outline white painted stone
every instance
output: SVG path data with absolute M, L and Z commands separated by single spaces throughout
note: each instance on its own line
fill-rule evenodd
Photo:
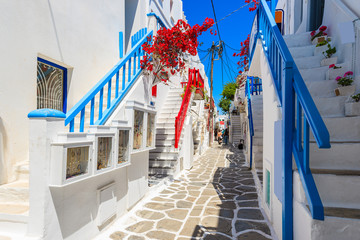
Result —
M 340 86 L 334 90 L 336 96 L 350 96 L 354 94 L 356 89 L 355 85 L 352 85 L 348 86 Z
M 333 57 L 329 58 L 325 58 L 322 60 L 321 61 L 321 66 L 328 66 L 332 64 L 336 64 L 338 59 L 338 57 Z
M 315 47 L 314 51 L 314 55 L 317 56 L 324 56 L 323 53 L 324 52 L 328 49 L 327 43 L 326 45 Z
M 328 36 L 321 36 L 317 37 L 312 40 L 312 44 L 314 45 L 318 45 L 316 44 L 326 41 L 328 38 Z
M 346 71 L 347 73 L 348 69 L 344 67 L 340 67 L 342 68 L 333 69 L 335 68 L 329 68 L 326 74 L 326 79 L 329 80 L 335 80 L 336 78 L 336 77 L 340 76 L 342 77 L 345 73 Z
M 360 116 L 360 102 L 346 102 L 345 105 L 345 115 L 348 116 Z

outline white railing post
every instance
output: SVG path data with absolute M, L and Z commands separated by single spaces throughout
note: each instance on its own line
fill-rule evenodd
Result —
M 29 182 L 29 193 L 30 191 L 29 201 L 30 207 L 29 212 L 28 235 L 43 238 L 51 236 L 54 239 L 60 239 L 62 238 L 52 197 L 49 186 L 50 160 L 51 156 L 50 145 L 56 138 L 58 132 L 62 132 L 65 128 L 64 122 L 66 115 L 62 112 L 51 109 L 39 109 L 33 111 L 28 114 L 29 122 L 29 167 L 30 171 Z

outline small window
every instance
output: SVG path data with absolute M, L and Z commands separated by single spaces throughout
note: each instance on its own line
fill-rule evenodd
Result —
M 67 68 L 51 62 L 41 58 L 37 58 L 37 109 L 48 108 L 58 110 L 66 113 L 66 109 L 67 101 L 66 102 L 67 94 Z
M 67 153 L 66 174 L 66 179 L 67 179 L 81 175 L 88 173 L 89 152 L 89 146 L 84 146 L 86 147 L 81 147 L 67 148 Z
M 147 142 L 146 147 L 152 147 L 153 145 L 154 134 L 155 128 L 154 130 L 155 124 L 155 114 L 150 114 L 149 112 L 148 116 L 147 129 Z
M 112 137 L 100 137 L 98 138 L 97 155 L 97 170 L 99 170 L 107 168 L 111 166 L 112 148 Z
M 121 164 L 127 162 L 129 158 L 129 130 L 119 130 L 119 134 L 118 153 L 118 164 Z
M 265 187 L 266 185 L 265 194 L 265 200 L 268 206 L 270 206 L 270 189 L 271 191 L 270 186 L 271 186 L 270 183 L 271 183 L 270 178 L 270 173 L 267 169 L 266 172 L 266 183 Z
M 134 110 L 134 130 L 133 145 L 133 149 L 139 149 L 142 147 L 143 137 L 143 128 L 144 112 L 138 111 L 139 110 Z

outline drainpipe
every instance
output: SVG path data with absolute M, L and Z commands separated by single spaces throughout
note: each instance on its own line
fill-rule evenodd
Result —
M 357 56 L 358 46 L 360 44 L 359 40 L 359 36 L 358 32 L 360 31 L 360 18 L 358 18 L 353 21 L 355 37 L 355 40 L 352 47 L 352 70 L 354 71 L 355 75 L 355 76 L 360 75 L 360 73 L 356 66 L 357 62 Z M 358 43 L 359 41 L 359 44 Z

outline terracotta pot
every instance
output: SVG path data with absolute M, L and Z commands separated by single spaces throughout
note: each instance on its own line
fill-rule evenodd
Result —
M 348 116 L 360 116 L 360 102 L 349 102 L 345 103 L 345 115 Z
M 353 85 L 349 85 L 351 86 L 343 86 L 339 87 L 334 90 L 335 91 L 335 95 L 338 96 L 349 96 L 354 94 L 355 92 L 355 86 Z
M 337 62 L 337 57 L 333 57 L 329 58 L 326 58 L 322 59 L 321 64 L 321 66 L 328 66 L 332 64 L 336 64 Z

